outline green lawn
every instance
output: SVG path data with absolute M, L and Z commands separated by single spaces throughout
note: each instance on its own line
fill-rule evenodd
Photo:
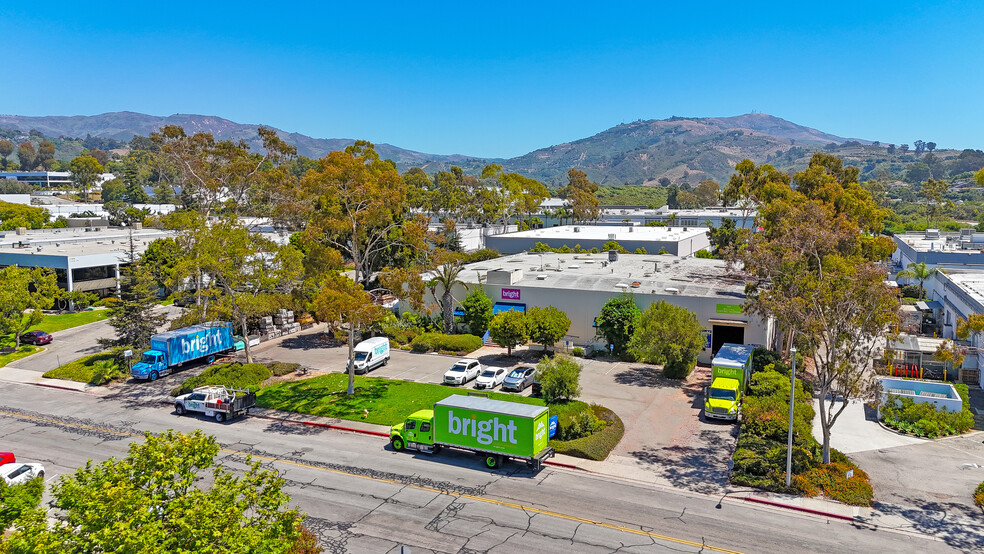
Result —
M 108 316 L 108 310 L 93 310 L 73 313 L 45 316 L 41 323 L 29 330 L 41 330 L 45 332 L 50 333 L 98 321 L 105 320 Z
M 5 354 L 0 354 L 0 368 L 14 361 L 28 356 L 34 353 L 42 350 L 42 348 L 30 345 L 23 345 L 14 352 Z
M 344 419 L 365 421 L 374 424 L 391 425 L 404 421 L 408 415 L 421 409 L 429 409 L 438 401 L 454 394 L 466 394 L 471 389 L 453 388 L 448 386 L 360 376 L 355 377 L 356 395 L 346 396 L 348 374 L 334 373 L 328 375 L 297 381 L 281 383 L 265 387 L 258 392 L 257 403 L 259 407 Z M 544 406 L 543 400 L 502 393 L 491 393 L 490 398 Z M 363 419 L 363 410 L 368 410 L 368 416 Z
M 116 368 L 112 353 L 104 352 L 84 357 L 49 371 L 43 374 L 44 378 L 64 379 L 96 385 L 102 385 L 126 376 Z

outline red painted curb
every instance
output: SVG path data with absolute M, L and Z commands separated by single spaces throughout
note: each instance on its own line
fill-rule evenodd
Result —
M 63 386 L 50 384 L 40 383 L 24 383 L 27 384 L 42 387 L 55 389 L 69 391 L 73 392 L 86 393 L 86 391 L 72 388 Z
M 377 436 L 389 438 L 391 434 L 382 432 L 348 427 L 331 424 L 322 423 L 318 422 L 302 421 L 303 424 L 323 427 L 340 430 Z
M 839 514 L 792 505 L 780 503 L 764 499 L 746 496 L 743 500 L 755 503 L 759 503 L 803 512 L 853 522 L 855 518 L 852 516 L 847 516 Z

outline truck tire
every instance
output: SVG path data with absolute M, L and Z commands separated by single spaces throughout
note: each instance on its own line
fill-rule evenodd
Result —
M 404 448 L 404 443 L 401 437 L 392 437 L 391 442 L 392 446 L 395 451 L 402 451 Z
M 156 381 L 159 377 L 159 373 L 156 371 L 152 371 L 150 374 L 150 380 L 152 381 Z
M 175 403 L 175 411 L 177 415 L 181 416 L 185 415 L 186 411 L 183 405 L 179 403 Z
M 495 469 L 499 468 L 502 464 L 502 456 L 500 455 L 489 454 L 484 457 L 486 467 L 490 469 Z
M 215 414 L 215 420 L 219 423 L 221 423 L 225 421 L 226 417 L 224 413 L 220 412 L 219 412 Z

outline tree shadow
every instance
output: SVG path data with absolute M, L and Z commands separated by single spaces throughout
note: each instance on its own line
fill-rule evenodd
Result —
M 727 489 L 729 476 L 728 463 L 734 446 L 738 428 L 734 428 L 729 434 L 707 429 L 700 431 L 695 445 L 686 446 L 648 447 L 627 454 L 646 465 L 676 486 L 700 493 L 722 493 Z
M 984 542 L 984 525 L 980 525 L 983 510 L 969 505 L 952 502 L 939 502 L 907 497 L 905 500 L 908 505 L 904 506 L 879 502 L 875 502 L 874 506 L 877 511 L 887 516 L 901 517 L 912 525 L 913 530 L 936 537 L 952 547 L 967 551 L 980 551 Z M 861 522 L 867 522 L 866 518 L 857 518 Z M 878 524 L 876 520 L 871 522 Z
M 308 425 L 301 422 L 293 422 L 289 420 L 284 420 L 279 420 L 271 421 L 262 431 L 292 436 L 311 436 L 321 434 L 330 429 L 320 426 L 314 425 Z
M 285 338 L 281 341 L 280 346 L 285 349 L 306 351 L 340 347 L 346 344 L 342 341 L 338 340 L 325 331 L 320 333 L 302 334 L 296 334 Z

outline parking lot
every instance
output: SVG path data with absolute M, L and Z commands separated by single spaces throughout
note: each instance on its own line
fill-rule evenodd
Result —
M 617 413 L 625 425 L 625 436 L 606 461 L 624 467 L 627 476 L 645 472 L 647 477 L 676 486 L 704 492 L 719 492 L 727 485 L 728 463 L 737 435 L 737 425 L 725 422 L 705 421 L 701 415 L 703 387 L 710 383 L 710 368 L 699 367 L 683 382 L 662 378 L 653 366 L 602 359 L 581 360 L 583 367 L 580 381 L 582 389 L 581 400 L 606 406 Z M 276 361 L 295 362 L 316 371 L 341 372 L 345 370 L 348 354 L 346 345 L 331 343 L 317 328 L 307 332 L 262 344 L 253 352 L 257 361 Z M 460 357 L 393 350 L 388 364 L 370 372 L 371 376 L 440 384 L 445 371 Z M 513 356 L 507 357 L 503 348 L 484 347 L 470 356 L 478 358 L 484 366 L 512 367 L 533 364 L 539 359 L 541 346 L 513 349 Z M 463 387 L 471 390 L 474 384 L 470 383 Z M 521 394 L 531 394 L 529 388 Z

